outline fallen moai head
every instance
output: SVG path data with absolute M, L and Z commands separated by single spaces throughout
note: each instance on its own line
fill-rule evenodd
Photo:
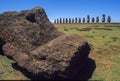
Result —
M 31 10 L 27 10 L 20 12 L 7 12 L 0 15 L 0 38 L 5 41 L 4 45 L 2 42 L 2 49 L 5 55 L 12 57 L 17 63 L 19 66 L 26 69 L 30 72 L 35 75 L 41 75 L 45 77 L 50 78 L 57 79 L 58 77 L 68 79 L 72 79 L 76 78 L 83 69 L 84 67 L 85 60 L 87 60 L 90 49 L 90 48 L 86 41 L 81 37 L 77 35 L 63 35 L 63 33 L 58 32 L 54 27 L 49 21 L 43 9 L 39 7 L 37 7 Z
M 59 32 L 54 28 L 54 27 L 49 21 L 45 12 L 42 8 L 38 7 L 36 7 L 31 10 L 27 10 L 19 12 L 6 12 L 2 14 L 0 14 L 0 37 L 8 43 L 10 43 L 18 48 L 20 48 L 18 49 L 24 52 L 28 52 L 27 53 L 32 50 L 36 48 L 41 45 L 43 45 L 53 39 L 63 34 Z M 31 21 L 35 20 L 34 21 L 34 22 Z

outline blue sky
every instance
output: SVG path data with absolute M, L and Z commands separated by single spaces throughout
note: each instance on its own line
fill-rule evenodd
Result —
M 101 19 L 102 14 L 106 14 L 106 16 L 111 16 L 112 20 L 112 22 L 120 22 L 120 9 L 119 4 L 120 6 L 120 0 L 1 0 L 0 3 L 0 13 L 2 13 L 6 11 L 20 11 L 26 9 L 31 9 L 36 6 L 40 6 L 44 8 L 47 14 L 49 19 L 53 22 L 54 19 L 59 18 L 61 17 L 62 18 L 82 17 L 81 18 L 88 16 L 86 15 L 90 15 L 90 17 L 94 17 L 99 16 Z

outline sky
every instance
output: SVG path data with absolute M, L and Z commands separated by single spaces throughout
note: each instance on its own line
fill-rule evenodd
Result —
M 86 19 L 87 15 L 90 15 L 90 17 L 94 17 L 99 16 L 101 20 L 102 14 L 104 14 L 107 16 L 105 17 L 110 16 L 111 16 L 112 22 L 120 22 L 120 9 L 119 4 L 120 6 L 120 0 L 1 0 L 0 3 L 0 13 L 2 13 L 6 11 L 19 11 L 29 9 L 31 9 L 37 6 L 39 6 L 43 8 L 44 8 L 45 11 L 50 21 L 52 22 L 55 20 L 53 19 L 60 18 L 70 18 L 79 17 L 83 18 L 84 16 Z

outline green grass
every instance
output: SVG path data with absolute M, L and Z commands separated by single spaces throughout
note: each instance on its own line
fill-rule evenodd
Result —
M 67 34 L 77 34 L 85 38 L 92 47 L 91 47 L 92 49 L 89 56 L 91 58 L 94 60 L 95 60 L 96 64 L 96 68 L 91 78 L 89 79 L 92 80 L 96 80 L 113 81 L 120 81 L 119 74 L 120 76 L 120 61 L 119 63 L 120 57 L 120 48 L 119 50 L 120 46 L 120 24 L 55 24 L 55 26 L 59 31 L 64 33 Z M 82 29 L 83 28 L 89 28 L 92 30 L 88 31 L 78 31 L 78 29 Z M 113 30 L 97 30 L 94 28 L 108 28 Z M 66 30 L 67 28 L 67 32 Z
M 120 81 L 119 74 L 120 76 L 120 61 L 119 63 L 120 57 L 120 38 L 120 24 L 116 23 L 117 24 L 111 23 L 113 24 L 55 24 L 55 26 L 59 31 L 64 33 L 67 34 L 77 34 L 85 38 L 86 42 L 87 40 L 89 44 L 90 44 L 92 49 L 89 55 L 90 58 L 94 60 L 95 60 L 96 66 L 96 68 L 90 80 L 96 80 L 113 81 Z M 12 66 L 12 63 L 14 63 L 14 61 L 7 58 L 8 57 L 2 56 L 0 54 L 0 80 L 28 80 L 28 78 L 23 75 L 19 70 L 15 70 Z M 88 31 L 79 31 L 77 30 L 82 28 L 89 28 L 92 30 Z M 94 28 L 109 28 L 113 30 L 97 30 Z
M 24 76 L 20 71 L 16 70 L 12 67 L 12 63 L 16 63 L 14 61 L 9 59 L 5 56 L 1 56 L 0 54 L 0 80 L 28 80 L 27 77 Z

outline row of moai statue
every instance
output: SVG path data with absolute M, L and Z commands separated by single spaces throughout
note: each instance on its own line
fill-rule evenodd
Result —
M 72 18 L 58 18 L 54 20 L 54 24 L 59 24 L 64 23 L 62 24 L 67 23 L 99 23 L 100 21 L 98 16 L 97 15 L 96 20 L 93 16 L 90 21 L 90 16 L 88 15 L 85 21 L 85 17 L 81 19 L 82 18 L 76 18 L 78 17 Z M 106 23 L 110 23 L 111 21 L 111 16 L 109 16 L 107 17 L 107 21 L 106 21 L 105 17 L 105 13 L 104 15 L 103 13 L 101 22 L 103 23 L 108 22 Z

